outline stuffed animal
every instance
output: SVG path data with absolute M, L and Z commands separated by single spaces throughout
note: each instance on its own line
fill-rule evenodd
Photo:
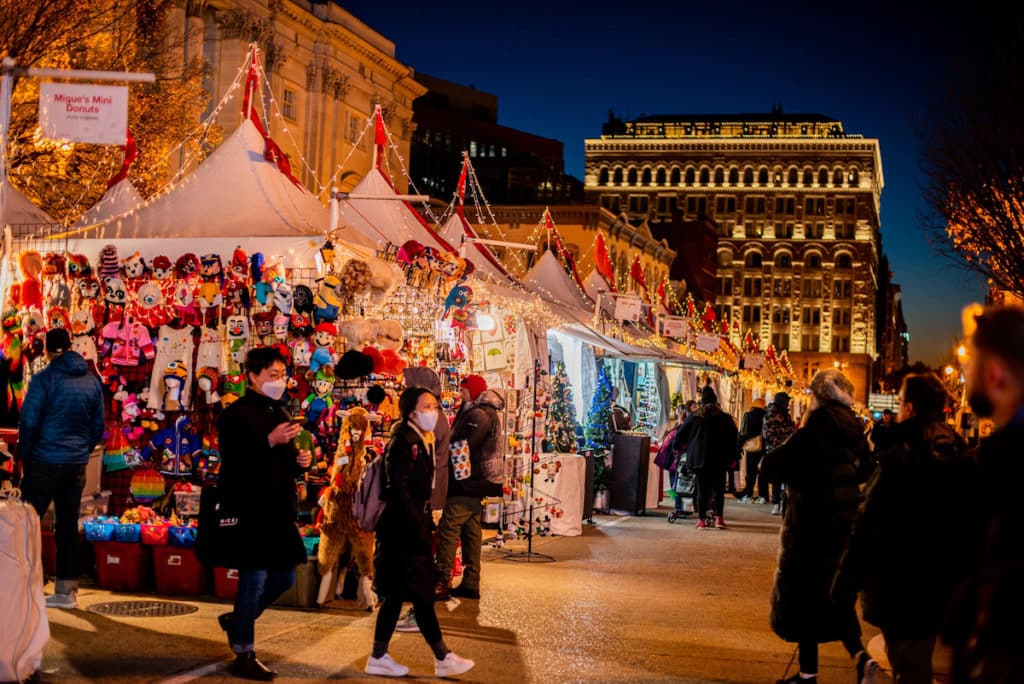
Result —
M 120 265 L 116 246 L 109 244 L 102 248 L 100 255 L 100 262 L 98 272 L 98 277 L 101 281 L 106 278 L 112 278 L 120 276 Z
M 50 252 L 45 255 L 44 259 L 45 263 L 43 271 L 43 287 L 45 303 L 49 307 L 61 307 L 67 310 L 71 305 L 71 293 L 67 283 L 67 277 L 66 256 L 61 253 Z
M 92 276 L 92 269 L 87 257 L 82 254 L 69 254 L 67 258 L 67 274 L 73 280 Z
M 316 423 L 319 419 L 322 412 L 332 407 L 334 403 L 331 394 L 335 381 L 334 370 L 329 366 L 320 367 L 316 372 L 308 371 L 306 376 L 312 391 L 304 400 L 301 406 L 306 416 L 306 423 Z
M 441 318 L 446 318 L 451 310 L 456 309 L 464 309 L 467 305 L 472 294 L 471 288 L 465 285 L 457 285 L 449 292 L 446 299 L 444 312 Z
M 291 351 L 291 358 L 292 364 L 296 369 L 303 368 L 309 368 L 312 360 L 313 349 L 309 340 L 303 338 L 299 338 L 289 342 L 289 347 Z
M 374 535 L 359 528 L 352 516 L 352 501 L 368 460 L 374 455 L 367 449 L 372 438 L 368 411 L 357 407 L 347 412 L 341 424 L 338 446 L 331 471 L 330 485 L 323 490 L 319 499 L 320 506 L 319 523 L 321 535 L 318 553 L 318 566 L 322 577 L 317 602 L 320 606 L 326 602 L 336 576 L 340 591 L 343 575 L 337 571 L 341 556 L 347 553 L 354 563 L 360 575 L 356 607 L 372 611 L 375 603 L 372 587 Z
M 33 309 L 42 311 L 43 301 L 41 279 L 44 267 L 44 261 L 42 255 L 36 250 L 26 250 L 19 255 L 18 261 L 22 279 L 19 305 L 24 310 Z
M 313 309 L 314 318 L 318 323 L 325 321 L 332 322 L 337 320 L 342 301 L 338 292 L 341 286 L 341 282 L 337 275 L 329 275 L 321 280 L 320 286 L 313 300 L 314 311 Z
M 230 315 L 227 321 L 227 335 L 228 351 L 232 360 L 236 364 L 241 364 L 248 349 L 248 345 L 250 334 L 249 326 L 247 317 L 243 315 Z

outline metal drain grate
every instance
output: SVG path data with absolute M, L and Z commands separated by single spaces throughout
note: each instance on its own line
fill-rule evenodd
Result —
M 88 608 L 88 612 L 109 616 L 132 617 L 168 617 L 185 615 L 197 612 L 199 607 L 185 603 L 162 601 L 118 601 L 93 605 Z

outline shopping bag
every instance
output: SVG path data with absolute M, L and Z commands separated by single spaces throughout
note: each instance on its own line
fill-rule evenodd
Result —
M 210 566 L 221 567 L 232 567 L 243 550 L 238 510 L 227 497 L 223 496 L 219 488 L 207 486 L 202 489 L 199 508 L 198 525 L 195 536 L 195 544 L 197 559 Z
M 678 497 L 693 498 L 695 495 L 697 477 L 695 473 L 685 468 L 681 468 L 678 473 L 675 490 Z
M 470 477 L 471 472 L 470 455 L 469 445 L 467 440 L 459 440 L 450 444 L 449 451 L 450 460 L 453 471 L 454 478 L 457 480 L 464 480 Z
M 44 648 L 50 635 L 42 587 L 43 579 L 40 521 L 35 509 L 20 500 L 20 491 L 16 489 L 0 491 L 0 578 L 0 624 L 5 625 L 0 630 L 0 681 L 25 681 L 40 667 Z

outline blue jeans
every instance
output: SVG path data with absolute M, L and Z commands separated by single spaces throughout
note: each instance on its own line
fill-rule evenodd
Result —
M 296 582 L 296 572 L 294 568 L 287 570 L 239 569 L 239 581 L 229 635 L 232 650 L 236 653 L 245 653 L 254 650 L 254 637 L 255 622 L 266 608 L 270 605 Z
M 32 460 L 26 464 L 21 487 L 25 500 L 34 507 L 40 517 L 44 516 L 51 502 L 54 504 L 55 524 L 54 538 L 56 550 L 56 593 L 69 593 L 77 589 L 81 572 L 80 561 L 78 520 L 82 496 L 86 478 L 86 464 L 56 464 Z

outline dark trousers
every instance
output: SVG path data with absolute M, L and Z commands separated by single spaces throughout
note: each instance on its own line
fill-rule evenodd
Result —
M 482 500 L 478 498 L 455 496 L 448 498 L 438 526 L 438 544 L 436 560 L 441 581 L 450 582 L 458 542 L 462 542 L 463 576 L 461 586 L 469 591 L 479 591 L 480 581 L 482 534 Z
M 696 472 L 697 478 L 695 504 L 696 511 L 700 519 L 706 518 L 709 511 L 715 516 L 724 516 L 725 474 L 722 470 L 713 469 L 703 469 Z
M 239 581 L 229 635 L 232 650 L 236 653 L 244 653 L 254 650 L 254 636 L 255 622 L 267 608 L 295 583 L 296 573 L 294 568 L 287 570 L 239 569 Z
M 932 660 L 935 643 L 935 637 L 924 639 L 898 639 L 892 638 L 883 631 L 888 657 L 893 669 L 894 681 L 898 684 L 931 684 L 933 680 Z
M 760 474 L 759 466 L 764 454 L 763 450 L 755 452 L 747 452 L 746 457 L 746 479 L 743 496 L 752 498 L 756 482 L 758 492 L 758 496 L 767 500 L 769 496 L 768 483 L 764 477 Z
M 375 643 L 387 644 L 391 639 L 400 616 L 403 603 L 400 599 L 385 597 L 379 609 L 375 625 L 374 639 Z M 426 601 L 417 601 L 412 604 L 417 626 L 427 643 L 432 647 L 442 640 L 442 634 L 436 614 L 433 599 Z
M 26 464 L 21 487 L 24 498 L 35 508 L 41 519 L 52 502 L 54 506 L 55 520 L 54 538 L 56 550 L 57 593 L 68 593 L 76 589 L 81 572 L 80 563 L 78 520 L 86 476 L 87 464 L 56 464 L 32 461 Z

